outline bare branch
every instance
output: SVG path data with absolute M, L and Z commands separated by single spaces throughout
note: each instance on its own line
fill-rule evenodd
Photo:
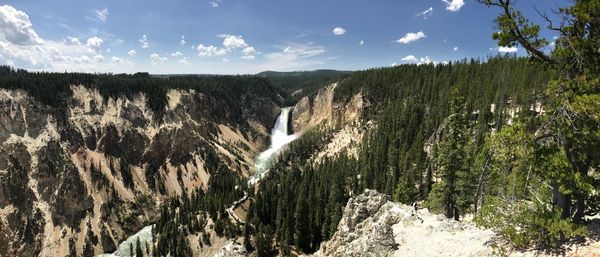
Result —
M 518 42 L 529 52 L 535 56 L 541 59 L 549 64 L 556 64 L 556 61 L 552 59 L 544 53 L 535 47 L 524 37 L 517 23 L 515 27 L 508 30 L 512 37 Z M 515 19 L 511 12 L 511 5 L 510 0 L 498 0 L 498 3 L 501 4 L 505 15 L 510 19 L 514 21 Z
M 563 33 L 562 26 L 556 27 L 553 24 L 553 22 L 546 13 L 541 11 L 535 6 L 534 7 L 534 8 L 536 11 L 548 24 L 546 27 L 551 30 L 557 31 Z

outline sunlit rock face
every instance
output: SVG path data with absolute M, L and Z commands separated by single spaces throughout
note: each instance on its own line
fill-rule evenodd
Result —
M 166 197 L 197 187 L 205 188 L 211 176 L 220 165 L 225 165 L 243 177 L 248 177 L 254 167 L 254 158 L 268 143 L 268 129 L 274 124 L 279 108 L 271 98 L 249 93 L 243 96 L 244 102 L 235 107 L 218 96 L 207 95 L 191 90 L 170 90 L 166 93 L 167 103 L 163 112 L 159 114 L 148 108 L 148 100 L 144 94 L 106 98 L 97 90 L 73 84 L 70 97 L 63 99 L 67 108 L 58 109 L 44 105 L 21 90 L 0 90 L 0 256 L 81 256 L 87 253 L 115 252 L 119 243 L 148 224 L 157 213 L 152 206 L 140 206 L 136 201 L 136 196 L 149 195 L 153 203 L 158 204 Z
M 389 201 L 389 197 L 372 190 L 366 190 L 364 193 L 350 199 L 347 204 L 336 232 L 332 238 L 323 244 L 313 256 L 433 256 L 494 256 L 492 250 L 486 243 L 495 236 L 492 231 L 479 229 L 472 224 L 454 221 L 439 215 L 431 214 L 425 209 L 416 210 L 412 207 Z
M 338 128 L 348 124 L 360 122 L 365 109 L 369 107 L 368 103 L 365 100 L 361 92 L 351 97 L 349 101 L 345 102 L 339 102 L 335 101 L 335 94 L 338 84 L 334 83 L 319 90 L 317 94 L 313 97 L 304 97 L 294 106 L 292 124 L 294 132 L 301 132 L 320 125 L 331 128 Z

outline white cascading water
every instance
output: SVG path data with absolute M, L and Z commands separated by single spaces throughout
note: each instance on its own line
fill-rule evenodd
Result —
M 276 155 L 281 151 L 283 147 L 291 142 L 298 137 L 297 135 L 289 133 L 288 125 L 291 107 L 286 107 L 281 109 L 281 112 L 277 118 L 275 125 L 272 130 L 271 135 L 271 144 L 269 148 L 261 153 L 259 155 L 256 159 L 255 164 L 255 171 L 254 175 L 250 179 L 248 183 L 252 186 L 254 184 L 264 177 L 270 168 L 273 160 Z
M 282 148 L 297 138 L 297 135 L 289 135 L 289 131 L 288 127 L 290 115 L 291 107 L 286 107 L 281 109 L 281 111 L 271 132 L 271 144 L 269 148 L 261 153 L 259 155 L 256 159 L 255 166 L 255 172 L 248 182 L 249 186 L 254 184 L 264 177 L 270 168 L 273 160 L 276 155 L 281 152 Z M 152 241 L 152 235 L 151 230 L 153 225 L 149 225 L 136 233 L 120 244 L 114 253 L 104 254 L 99 255 L 98 257 L 129 257 L 131 243 L 135 247 L 138 236 L 139 237 L 142 249 L 145 253 L 145 248 L 146 242 L 151 245 Z

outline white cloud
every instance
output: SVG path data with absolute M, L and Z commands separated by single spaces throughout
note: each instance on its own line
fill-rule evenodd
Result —
M 507 47 L 501 46 L 498 48 L 498 52 L 503 53 L 514 53 L 518 51 L 518 48 L 513 46 L 514 47 Z
M 417 58 L 417 57 L 413 55 L 410 55 L 403 57 L 401 60 L 405 62 L 412 63 L 419 65 L 426 64 L 432 64 L 436 65 L 441 64 L 445 64 L 448 62 L 438 62 L 433 60 L 428 56 Z
M 0 6 L 0 40 L 17 45 L 42 45 L 44 42 L 38 35 L 33 28 L 28 16 L 25 12 L 18 10 L 11 6 L 7 5 Z
M 268 62 L 253 67 L 259 70 L 296 70 L 301 69 L 315 65 L 320 65 L 331 59 L 321 57 L 326 51 L 324 47 L 310 42 L 308 43 L 290 43 L 287 45 L 281 46 L 275 46 L 281 50 L 264 54 L 264 59 Z
M 464 5 L 464 0 L 442 0 L 446 5 L 446 10 L 453 12 L 456 12 L 460 10 Z
M 156 65 L 160 63 L 163 63 L 169 60 L 168 59 L 167 57 L 162 57 L 158 54 L 156 53 L 154 53 L 150 55 L 151 61 L 153 65 Z
M 182 58 L 177 62 L 184 65 L 188 65 L 188 66 L 192 64 L 190 63 L 188 58 L 184 57 Z
M 186 44 L 185 37 L 183 34 L 180 39 L 180 45 L 183 46 Z
M 404 57 L 400 60 L 407 62 L 416 62 L 419 60 L 413 55 L 409 55 Z
M 183 53 L 179 52 L 181 51 L 177 51 L 170 54 L 170 55 L 174 57 L 178 57 L 183 56 Z
M 258 54 L 254 47 L 250 46 L 243 38 L 241 35 L 236 35 L 222 34 L 217 37 L 223 38 L 222 47 L 201 44 L 197 45 L 196 49 L 200 57 L 222 56 L 235 50 L 241 48 L 242 58 L 251 60 L 255 59 L 255 55 Z
M 345 34 L 346 33 L 346 29 L 345 29 L 341 27 L 335 27 L 332 32 L 333 32 L 334 35 L 340 36 Z
M 229 62 L 229 59 L 225 57 L 223 57 L 222 60 L 224 62 Z
M 0 7 L 0 63 L 34 71 L 43 71 L 98 72 L 134 72 L 136 69 L 132 66 L 126 68 L 122 65 L 117 65 L 112 57 L 110 62 L 106 62 L 105 57 L 102 53 L 103 40 L 98 37 L 91 37 L 86 40 L 74 37 L 69 37 L 65 40 L 58 41 L 48 40 L 44 40 L 37 35 L 26 13 L 6 5 Z
M 254 60 L 257 53 L 257 52 L 254 47 L 246 47 L 241 51 L 243 55 L 242 58 L 245 59 L 250 60 Z
M 414 33 L 408 33 L 403 37 L 395 41 L 396 42 L 402 44 L 407 44 L 418 40 L 422 38 L 426 38 L 426 35 L 421 31 Z
M 80 57 L 80 61 L 83 63 L 90 63 L 92 61 L 87 55 L 83 55 Z
M 117 63 L 120 64 L 125 62 L 126 61 L 122 58 L 116 56 L 112 56 L 111 59 L 111 60 L 113 63 Z
M 104 61 L 104 56 L 100 54 L 96 55 L 93 58 L 94 61 L 99 63 Z
M 80 40 L 76 37 L 68 37 L 69 41 L 68 42 L 73 45 L 81 45 L 81 44 Z
M 87 39 L 86 46 L 98 53 L 101 52 L 101 47 L 103 43 L 103 40 L 100 38 L 95 36 Z
M 428 8 L 427 10 L 420 12 L 415 16 L 417 17 L 421 17 L 421 16 L 425 19 L 426 19 L 432 15 L 433 13 L 433 7 Z
M 453 51 L 458 51 L 458 47 L 456 45 L 453 49 Z
M 129 56 L 133 56 L 136 55 L 137 52 L 134 50 L 130 50 L 128 53 Z
M 428 56 L 423 57 L 419 58 L 419 62 L 417 64 L 419 65 L 424 64 L 428 64 L 432 63 L 436 64 L 438 63 L 434 61 Z
M 222 43 L 225 48 L 231 50 L 231 49 L 248 47 L 248 45 L 242 37 L 241 35 L 235 36 L 234 35 L 222 34 L 223 35 L 219 35 L 219 37 L 223 38 L 223 43 Z
M 199 44 L 196 48 L 200 57 L 205 57 L 220 56 L 225 55 L 228 51 L 228 50 L 224 48 L 219 48 L 211 45 L 207 46 L 202 45 L 204 44 Z
M 110 53 L 112 50 L 109 48 L 107 48 L 106 51 L 106 53 Z
M 394 67 L 399 65 L 398 64 L 394 62 L 394 63 L 391 64 L 390 67 Z
M 359 45 L 362 45 L 360 46 L 364 45 L 364 41 L 362 39 L 359 43 Z
M 214 1 L 210 1 L 209 3 L 211 6 L 211 7 L 215 8 L 219 7 L 219 6 L 222 1 L 223 0 L 212 0 Z
M 95 15 L 96 13 L 96 18 L 102 22 L 106 22 L 108 18 L 109 13 L 107 8 L 105 8 L 98 10 L 94 10 Z
M 9 65 L 32 70 L 79 71 L 97 71 L 97 69 L 93 69 L 89 55 L 96 55 L 96 52 L 85 45 L 73 45 L 64 41 L 60 42 L 48 40 L 41 45 L 18 45 L 8 42 L 0 40 L 0 62 Z M 91 65 L 82 65 L 89 63 Z
M 321 46 L 317 46 L 312 43 L 307 43 L 309 44 L 295 44 L 288 46 L 284 49 L 283 48 L 283 53 L 297 57 L 302 58 L 307 58 L 312 57 L 323 54 L 326 50 Z
M 140 43 L 140 47 L 143 48 L 149 48 L 150 46 L 149 42 L 148 41 L 147 36 L 145 34 L 137 41 Z

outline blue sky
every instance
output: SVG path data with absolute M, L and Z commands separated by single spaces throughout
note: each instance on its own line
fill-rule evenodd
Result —
M 526 53 L 521 49 L 499 49 L 491 38 L 494 26 L 492 21 L 498 10 L 484 7 L 471 0 L 229 0 L 200 0 L 188 1 L 130 0 L 126 1 L 62 0 L 48 1 L 8 0 L 0 8 L 0 62 L 22 68 L 57 71 L 113 72 L 190 73 L 243 74 L 271 70 L 287 71 L 296 70 L 333 69 L 354 70 L 408 63 L 441 62 L 473 57 L 478 58 L 505 52 Z M 541 22 L 533 7 L 547 12 L 567 4 L 567 0 L 520 0 L 517 6 L 534 21 Z M 544 31 L 543 36 L 551 40 L 554 35 Z

